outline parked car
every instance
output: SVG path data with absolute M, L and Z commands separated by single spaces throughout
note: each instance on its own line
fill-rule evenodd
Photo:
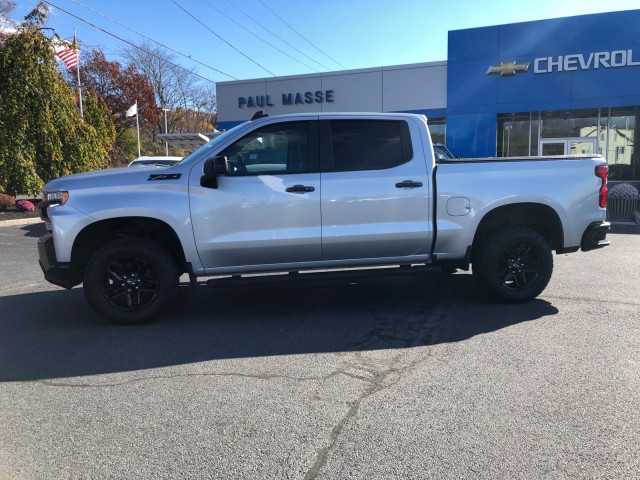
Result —
M 141 156 L 128 164 L 128 167 L 132 167 L 149 166 L 153 165 L 156 166 L 165 167 L 174 165 L 180 161 L 184 157 L 172 156 Z

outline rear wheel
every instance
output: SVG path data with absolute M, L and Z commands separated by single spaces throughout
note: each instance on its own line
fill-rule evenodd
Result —
M 172 257 L 161 245 L 149 239 L 134 237 L 123 237 L 110 242 L 103 246 L 91 257 L 84 274 L 84 293 L 89 304 L 101 315 L 109 320 L 124 324 L 134 324 L 147 322 L 174 300 L 179 284 L 179 273 Z
M 494 232 L 484 240 L 477 253 L 473 266 L 473 273 L 490 295 L 499 300 L 512 303 L 528 301 L 539 295 L 546 287 L 551 277 L 553 266 L 553 259 L 551 249 L 544 237 L 530 228 L 513 226 Z

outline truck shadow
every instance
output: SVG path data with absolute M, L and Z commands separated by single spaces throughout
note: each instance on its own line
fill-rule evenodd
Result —
M 203 287 L 193 290 L 184 285 L 174 307 L 154 323 L 138 326 L 117 326 L 104 322 L 86 305 L 81 288 L 0 297 L 0 381 L 21 381 L 113 373 L 223 359 L 404 348 L 463 341 L 474 336 L 558 313 L 558 309 L 541 299 L 518 305 L 502 305 L 489 302 L 477 289 L 470 275 L 437 275 L 375 279 L 353 282 L 340 281 L 218 289 L 214 290 Z
M 46 234 L 46 228 L 44 222 L 40 223 L 36 223 L 27 225 L 20 227 L 20 230 L 25 231 L 24 236 L 27 237 L 38 238 Z

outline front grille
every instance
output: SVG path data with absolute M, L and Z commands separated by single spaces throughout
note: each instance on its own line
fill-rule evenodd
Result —
M 40 218 L 45 222 L 49 220 L 48 213 L 48 205 L 44 202 L 43 201 L 40 205 Z
M 38 245 L 39 257 L 44 269 L 49 270 L 53 266 L 57 264 L 57 260 L 56 256 L 54 243 L 53 239 L 53 235 L 49 233 L 40 238 L 37 245 Z
M 42 199 L 39 206 L 40 208 L 40 217 L 43 221 L 47 221 L 49 220 L 48 213 L 47 209 L 48 210 L 49 203 L 47 200 L 47 196 L 43 191 L 42 195 Z

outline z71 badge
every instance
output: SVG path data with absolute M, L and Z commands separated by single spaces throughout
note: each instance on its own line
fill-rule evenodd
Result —
M 176 180 L 180 178 L 182 174 L 178 173 L 174 173 L 172 174 L 153 174 L 149 175 L 148 181 L 173 180 Z

